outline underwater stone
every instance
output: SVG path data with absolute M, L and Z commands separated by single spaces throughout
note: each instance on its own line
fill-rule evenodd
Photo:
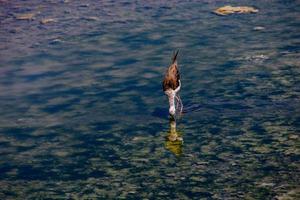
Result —
M 84 17 L 83 19 L 90 21 L 99 21 L 99 18 L 95 16 L 91 16 L 89 17 Z
M 257 26 L 253 28 L 253 30 L 258 31 L 265 30 L 265 27 L 259 26 Z
M 252 7 L 245 6 L 241 6 L 235 7 L 228 5 L 229 6 L 224 6 L 219 8 L 215 10 L 214 9 L 214 13 L 218 15 L 223 15 L 221 16 L 237 13 L 257 13 L 258 11 L 259 10 Z
M 50 18 L 47 18 L 40 21 L 41 24 L 45 24 L 53 22 L 58 22 L 54 19 Z
M 16 15 L 16 19 L 19 20 L 33 20 L 33 19 L 35 15 L 34 13 L 26 13 L 24 14 L 20 14 Z

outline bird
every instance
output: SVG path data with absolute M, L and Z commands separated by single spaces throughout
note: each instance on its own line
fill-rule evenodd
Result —
M 169 103 L 169 114 L 173 117 L 175 116 L 176 112 L 175 104 L 175 100 L 177 100 L 177 106 L 176 106 L 178 109 L 180 104 L 180 113 L 182 112 L 182 108 L 183 108 L 181 100 L 179 94 L 178 94 L 180 90 L 181 86 L 180 75 L 178 67 L 177 58 L 179 50 L 177 50 L 173 55 L 171 64 L 166 71 L 164 78 L 162 82 L 162 87 L 165 94 L 167 95 Z

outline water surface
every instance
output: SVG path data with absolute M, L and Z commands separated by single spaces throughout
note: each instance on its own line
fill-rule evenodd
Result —
M 299 148 L 300 114 L 300 31 L 300 1 L 267 0 L 263 1 L 221 1 L 215 0 L 195 1 L 107 1 L 19 1 L 0 1 L 0 199 L 72 198 L 87 199 L 97 198 L 110 199 L 267 199 L 300 198 Z M 177 130 L 183 142 L 172 145 L 168 139 L 170 131 L 167 100 L 161 89 L 162 76 L 171 59 L 172 51 L 180 49 L 179 62 L 182 78 L 181 96 L 185 111 L 182 117 L 177 120 Z M 257 14 L 244 14 L 221 17 L 210 12 L 225 4 L 254 6 L 260 10 Z M 19 14 L 34 13 L 33 20 L 17 20 Z M 54 18 L 54 22 L 42 24 L 40 20 Z

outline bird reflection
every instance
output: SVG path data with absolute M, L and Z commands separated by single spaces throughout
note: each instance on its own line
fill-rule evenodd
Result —
M 181 133 L 177 132 L 176 127 L 176 123 L 175 118 L 171 117 L 169 122 L 170 126 L 170 129 L 167 136 L 166 137 L 165 148 L 167 149 L 177 156 L 180 156 L 182 153 L 183 139 L 181 135 L 182 135 Z

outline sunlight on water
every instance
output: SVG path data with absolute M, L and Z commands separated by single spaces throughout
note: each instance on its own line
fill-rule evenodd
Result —
M 300 5 L 298 0 L 236 1 L 205 0 L 201 1 L 143 1 L 134 2 L 126 0 L 82 1 L 65 0 L 57 1 L 12 1 L 0 0 L 0 199 L 117 199 L 300 199 L 299 135 L 300 127 L 300 36 L 299 31 Z M 180 92 L 183 105 L 183 114 L 176 122 L 168 119 L 168 102 L 161 88 L 161 83 L 166 67 L 170 64 L 172 53 L 176 48 L 180 51 L 178 61 L 181 74 L 182 87 Z M 241 6 L 252 6 L 258 9 L 259 13 L 219 16 L 212 11 L 224 5 Z

